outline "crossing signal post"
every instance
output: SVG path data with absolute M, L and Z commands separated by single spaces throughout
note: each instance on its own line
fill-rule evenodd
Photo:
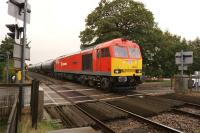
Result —
M 19 50 L 17 45 L 14 46 L 14 50 L 15 48 L 21 53 L 19 57 L 18 55 L 20 54 L 16 54 L 18 60 L 15 61 L 19 63 L 15 63 L 18 64 L 20 64 L 21 70 L 21 75 L 22 79 L 21 80 L 21 84 L 23 84 L 25 80 L 25 65 L 26 55 L 29 55 L 30 57 L 30 47 L 29 49 L 29 53 L 25 51 L 28 51 L 26 47 L 26 26 L 27 22 L 29 25 L 30 21 L 30 15 L 31 11 L 30 6 L 27 1 L 29 0 L 9 0 L 8 3 L 8 14 L 16 18 L 16 22 L 19 18 L 19 20 L 23 21 L 23 28 L 19 28 L 16 24 L 15 27 L 13 25 L 8 26 L 8 27 L 12 34 L 10 34 L 13 38 L 18 39 L 20 39 L 20 46 Z M 24 104 L 24 94 L 23 85 L 20 89 L 20 94 L 22 91 L 22 107 Z M 23 37 L 21 42 L 21 40 L 21 32 L 23 32 Z M 14 35 L 13 37 L 13 32 L 15 32 Z M 16 51 L 12 52 L 14 53 Z M 18 53 L 17 51 L 16 53 Z M 16 30 L 13 30 L 14 29 Z
M 23 31 L 23 27 L 19 27 L 17 24 L 7 24 L 6 26 L 9 30 L 11 32 L 7 33 L 7 35 L 16 41 L 16 39 L 20 39 L 21 35 L 21 34 Z
M 7 33 L 7 35 L 13 39 L 15 39 L 15 33 L 16 25 L 14 24 L 7 24 L 6 26 L 9 30 L 11 33 Z

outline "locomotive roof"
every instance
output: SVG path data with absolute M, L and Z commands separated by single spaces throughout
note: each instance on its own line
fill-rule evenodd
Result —
M 139 48 L 138 44 L 135 43 L 131 41 L 127 40 L 123 38 L 116 38 L 118 39 L 109 40 L 111 41 L 104 42 L 88 48 L 87 49 L 76 52 L 69 54 L 64 55 L 56 58 L 57 59 L 59 59 L 73 55 L 81 53 L 90 53 L 91 50 L 91 53 L 93 49 L 103 48 L 106 47 L 118 44 L 123 45 L 124 42 L 126 42 L 126 46 L 128 43 L 128 45 L 137 47 L 138 48 Z
M 133 45 L 139 48 L 138 44 L 135 43 L 131 41 L 127 40 L 123 38 L 116 38 L 118 39 L 113 39 L 113 40 L 102 43 L 95 46 L 94 49 L 106 47 L 118 44 L 123 45 L 124 43 L 125 41 L 127 46 L 128 43 L 128 45 L 133 46 Z

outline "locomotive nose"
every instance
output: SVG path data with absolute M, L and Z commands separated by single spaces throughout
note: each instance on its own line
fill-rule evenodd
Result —
M 112 61 L 112 75 L 115 76 L 138 76 L 142 74 L 142 60 L 131 59 L 127 59 L 113 58 Z

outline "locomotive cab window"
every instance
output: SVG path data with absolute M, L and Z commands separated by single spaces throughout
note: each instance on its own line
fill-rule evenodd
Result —
M 128 50 L 129 50 L 129 54 L 131 58 L 140 58 L 141 57 L 140 52 L 141 51 L 137 48 L 129 47 Z
M 110 55 L 109 48 L 105 48 L 101 49 L 101 57 L 110 57 Z
M 128 58 L 128 54 L 127 49 L 126 47 L 118 46 L 114 46 L 114 53 L 115 57 L 126 58 Z

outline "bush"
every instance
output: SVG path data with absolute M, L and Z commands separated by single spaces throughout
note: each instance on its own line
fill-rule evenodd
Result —
M 0 65 L 0 82 L 5 82 L 6 80 L 6 63 L 5 62 L 1 62 Z M 9 69 L 9 75 L 11 76 L 15 74 L 15 71 L 13 65 L 14 67 L 13 62 L 13 60 L 10 60 Z

